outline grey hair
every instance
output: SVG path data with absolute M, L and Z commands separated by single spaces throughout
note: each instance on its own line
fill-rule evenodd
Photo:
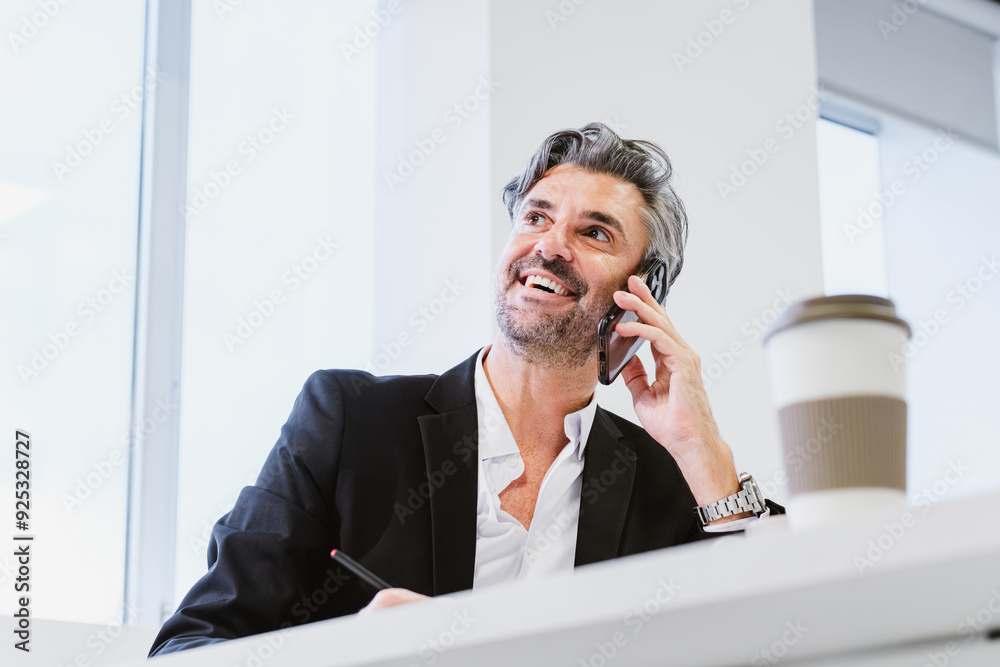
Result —
M 655 257 L 662 259 L 667 265 L 668 287 L 674 282 L 682 267 L 688 227 L 686 210 L 671 183 L 672 169 L 668 156 L 656 143 L 642 140 L 624 140 L 604 123 L 590 123 L 577 130 L 563 130 L 550 135 L 532 156 L 522 172 L 504 186 L 502 196 L 512 223 L 516 212 L 529 191 L 554 167 L 563 164 L 573 164 L 592 172 L 606 174 L 636 185 L 645 203 L 638 211 L 649 240 L 642 261 Z

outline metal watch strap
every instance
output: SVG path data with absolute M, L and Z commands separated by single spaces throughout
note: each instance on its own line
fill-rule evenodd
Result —
M 764 499 L 751 475 L 747 473 L 740 473 L 739 478 L 741 490 L 724 499 L 695 508 L 702 525 L 706 525 L 710 522 L 718 519 L 751 511 L 755 517 L 761 515 L 765 509 L 765 503 Z

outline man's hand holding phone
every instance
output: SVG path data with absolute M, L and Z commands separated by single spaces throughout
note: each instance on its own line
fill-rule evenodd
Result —
M 615 329 L 620 336 L 638 336 L 649 341 L 655 363 L 655 375 L 651 383 L 638 356 L 633 356 L 621 371 L 621 375 L 632 396 L 635 412 L 644 429 L 673 455 L 699 506 L 711 503 L 737 492 L 740 488 L 730 448 L 721 438 L 711 412 L 701 377 L 700 357 L 682 338 L 666 314 L 665 308 L 656 301 L 644 281 L 633 275 L 628 278 L 628 291 L 614 292 L 614 301 L 620 308 L 635 312 L 640 320 L 619 323 Z

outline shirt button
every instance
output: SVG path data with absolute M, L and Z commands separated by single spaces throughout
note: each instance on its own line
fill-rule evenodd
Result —
M 517 467 L 518 462 L 518 458 L 515 454 L 510 454 L 507 458 L 507 464 L 512 468 Z
M 488 484 L 489 491 L 492 493 L 495 489 L 494 485 L 492 481 L 491 480 Z
M 529 541 L 529 542 L 526 543 L 526 553 L 531 556 L 534 552 L 534 547 L 533 543 Z

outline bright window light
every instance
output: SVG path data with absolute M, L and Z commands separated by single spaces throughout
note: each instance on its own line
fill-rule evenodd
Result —
M 818 164 L 824 285 L 826 294 L 865 294 L 888 296 L 883 219 L 886 208 L 891 207 L 897 195 L 890 190 L 881 191 L 879 175 L 879 144 L 876 136 L 821 118 L 817 124 Z

